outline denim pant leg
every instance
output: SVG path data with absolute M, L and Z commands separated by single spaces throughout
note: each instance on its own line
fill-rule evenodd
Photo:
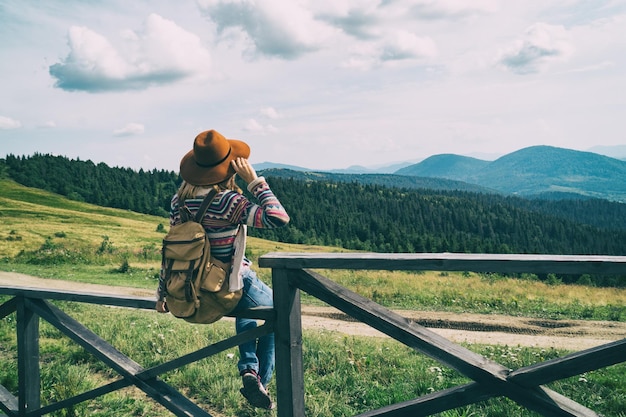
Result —
M 258 372 L 262 385 L 267 386 L 272 377 L 275 363 L 275 349 L 274 334 L 270 333 L 255 340 L 248 341 L 239 346 L 240 355 L 240 359 L 238 363 L 238 368 L 240 372 L 248 368 L 253 369 Z M 244 292 L 241 299 L 234 311 L 235 312 L 258 306 L 273 307 L 273 294 L 271 289 L 257 277 L 256 273 L 249 268 L 244 268 L 243 273 Z M 256 319 L 236 318 L 236 330 L 237 334 L 257 327 Z

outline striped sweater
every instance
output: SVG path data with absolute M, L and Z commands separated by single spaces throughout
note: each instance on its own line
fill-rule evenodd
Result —
M 248 185 L 248 189 L 257 200 L 258 204 L 251 201 L 244 196 L 234 191 L 228 190 L 219 192 L 212 201 L 202 222 L 211 243 L 211 252 L 212 256 L 226 263 L 230 262 L 233 254 L 235 238 L 240 224 L 244 224 L 250 227 L 259 228 L 274 228 L 286 225 L 290 221 L 289 216 L 263 177 L 259 178 Z M 170 219 L 170 226 L 181 223 L 178 196 L 174 195 L 171 202 Z M 200 195 L 195 198 L 186 200 L 186 205 L 195 216 L 203 200 L 204 195 Z M 159 283 L 158 294 L 159 300 L 164 298 L 164 283 L 161 278 Z

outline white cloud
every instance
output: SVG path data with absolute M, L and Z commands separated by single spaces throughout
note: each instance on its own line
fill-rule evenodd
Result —
M 252 0 L 199 0 L 199 7 L 217 26 L 220 32 L 233 28 L 239 29 L 245 33 L 253 46 L 250 54 L 280 57 L 286 59 L 294 59 L 306 53 L 320 49 L 326 41 L 333 33 L 332 27 L 325 23 L 315 18 L 304 2 L 299 1 L 269 0 L 258 1 Z
M 175 23 L 156 14 L 150 14 L 145 22 L 142 32 L 126 30 L 121 31 L 121 45 L 117 48 L 105 37 L 86 27 L 71 26 L 68 34 L 69 54 L 62 62 L 50 66 L 49 71 L 56 80 L 55 86 L 70 91 L 80 90 L 94 92 L 117 90 L 145 89 L 152 85 L 167 84 L 197 75 L 206 75 L 210 65 L 210 56 L 197 36 L 179 27 Z
M 411 64 L 418 60 L 424 61 L 435 57 L 438 53 L 437 47 L 434 41 L 428 37 L 421 37 L 407 31 L 401 30 L 394 30 L 380 37 L 380 40 L 362 43 L 353 47 L 350 55 L 339 64 L 342 68 L 361 70 L 366 70 L 383 65 L 404 62 Z
M 499 9 L 498 0 L 474 0 L 470 1 L 464 0 L 418 0 L 414 1 L 399 2 L 409 6 L 413 14 L 417 17 L 427 19 L 461 18 L 478 14 L 490 14 L 495 12 Z
M 384 18 L 385 10 L 381 10 L 381 2 L 378 0 L 319 0 L 312 1 L 308 4 L 317 19 L 327 22 L 343 31 L 345 33 L 358 39 L 365 40 L 375 38 L 378 34 L 381 22 Z
M 21 127 L 21 122 L 17 120 L 4 116 L 0 116 L 0 130 L 7 130 L 16 129 Z
M 433 40 L 426 37 L 419 37 L 412 33 L 405 31 L 395 31 L 386 37 L 382 44 L 380 59 L 384 61 L 414 59 L 433 57 L 437 54 L 437 49 Z
M 270 119 L 278 119 L 283 117 L 275 108 L 271 107 L 265 107 L 260 110 L 261 115 L 262 115 Z
M 498 60 L 500 64 L 512 71 L 521 74 L 537 72 L 552 62 L 561 61 L 566 59 L 573 53 L 573 48 L 569 40 L 568 32 L 563 26 L 551 25 L 544 23 L 536 23 L 527 29 L 522 39 L 518 40 L 507 50 L 501 53 Z
M 143 124 L 135 123 L 128 123 L 123 127 L 119 129 L 114 130 L 113 134 L 116 136 L 129 136 L 143 134 L 145 129 Z
M 271 124 L 263 125 L 255 119 L 249 119 L 244 123 L 243 130 L 247 132 L 263 135 L 270 133 L 275 133 L 279 130 Z
M 244 124 L 243 130 L 250 132 L 261 132 L 263 131 L 263 127 L 257 120 L 253 119 L 248 119 Z

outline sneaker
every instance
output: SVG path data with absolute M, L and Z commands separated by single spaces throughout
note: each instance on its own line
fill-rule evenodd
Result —
M 242 376 L 243 388 L 239 390 L 241 393 L 252 406 L 269 410 L 273 409 L 275 406 L 266 390 L 263 386 L 257 373 L 253 369 L 244 370 L 241 375 Z

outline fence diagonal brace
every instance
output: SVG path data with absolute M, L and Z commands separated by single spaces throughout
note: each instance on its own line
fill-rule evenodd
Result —
M 290 278 L 295 280 L 295 285 L 311 295 L 324 301 L 351 316 L 398 341 L 419 351 L 455 369 L 461 373 L 480 383 L 493 384 L 498 385 L 506 381 L 506 377 L 509 372 L 508 368 L 452 342 L 432 331 L 339 285 L 318 273 L 308 270 L 297 270 L 290 273 Z
M 17 307 L 17 300 L 15 296 L 7 301 L 0 305 L 0 319 L 1 319 L 16 311 Z
M 476 382 L 467 384 L 436 392 L 411 400 L 395 404 L 360 414 L 354 417 L 392 417 L 421 416 L 430 415 L 448 410 L 450 403 L 454 403 L 456 407 L 460 407 L 487 400 L 495 396 L 487 389 Z
M 49 414 L 58 410 L 66 408 L 82 402 L 90 400 L 117 390 L 125 388 L 133 383 L 127 379 L 119 379 L 117 380 L 86 392 L 49 404 L 37 410 L 27 413 L 26 412 L 26 417 L 33 415 L 39 417 L 39 416 Z
M 117 372 L 123 377 L 130 380 L 137 387 L 178 416 L 210 416 L 210 414 L 198 406 L 166 383 L 156 379 L 142 380 L 136 376 L 143 368 L 90 330 L 50 303 L 44 300 L 27 300 L 28 307 L 45 320 L 51 324 Z
M 626 361 L 626 339 L 617 341 L 570 354 L 563 357 L 557 358 L 522 368 L 516 370 L 509 375 L 507 379 L 522 386 L 541 385 L 560 379 L 582 374 L 582 373 L 609 366 Z M 554 377 L 558 374 L 558 378 Z
M 531 388 L 513 387 L 512 384 L 508 384 L 510 389 L 506 396 L 524 406 L 530 410 L 534 410 L 544 416 L 555 417 L 599 417 L 598 414 L 569 398 L 547 388 L 542 386 Z
M 18 410 L 18 399 L 9 392 L 4 386 L 0 385 L 0 407 L 7 415 L 12 416 L 17 416 Z
M 256 339 L 273 332 L 273 324 L 266 322 L 265 324 L 241 333 L 211 345 L 205 347 L 180 357 L 140 372 L 136 376 L 142 379 L 147 379 L 155 377 L 161 374 L 178 368 L 216 354 L 239 345 L 249 340 Z

